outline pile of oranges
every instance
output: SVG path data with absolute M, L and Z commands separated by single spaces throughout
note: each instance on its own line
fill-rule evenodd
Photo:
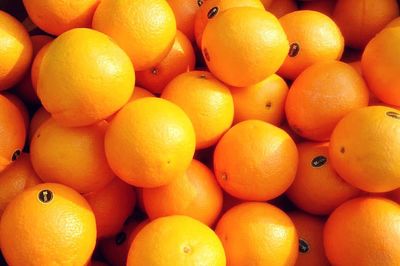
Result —
M 400 56 L 400 21 L 398 0 L 23 0 L 23 6 L 28 17 L 20 23 L 9 10 L 0 13 L 0 248 L 5 264 L 15 266 L 37 265 L 94 266 L 98 265 L 129 266 L 251 266 L 400 265 Z

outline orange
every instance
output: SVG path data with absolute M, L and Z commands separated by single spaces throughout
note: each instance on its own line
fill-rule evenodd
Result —
M 36 55 L 32 63 L 31 72 L 31 78 L 33 90 L 37 98 L 37 90 L 39 77 L 40 69 L 43 59 L 49 48 L 52 41 L 50 41 L 41 48 Z
M 168 185 L 156 188 L 147 189 L 143 189 L 143 198 L 145 210 L 151 220 L 159 217 L 173 215 L 185 215 L 196 219 L 210 226 L 215 222 L 221 210 L 223 201 L 222 191 L 210 169 L 199 161 L 193 160 L 186 172 L 182 177 L 178 177 Z
M 117 233 L 121 230 L 125 221 L 133 211 L 136 200 L 134 188 L 120 180 L 119 178 L 116 178 L 104 187 L 96 191 L 83 195 L 91 207 L 95 215 L 97 231 L 97 238 L 109 237 Z
M 298 254 L 298 240 L 296 230 L 294 225 L 288 216 L 281 210 L 267 203 L 259 203 L 250 202 L 240 204 L 230 209 L 222 216 L 217 225 L 215 231 L 221 240 L 224 247 L 227 259 L 227 265 L 233 266 L 252 265 L 256 266 L 273 265 L 294 265 Z
M 132 94 L 135 80 L 134 70 L 128 57 L 125 53 L 114 41 L 104 34 L 90 29 L 73 29 L 61 35 L 51 43 L 40 64 L 37 92 L 45 109 L 50 113 L 54 119 L 66 126 L 83 126 L 93 124 L 109 116 L 118 110 L 128 101 Z
M 100 0 L 81 0 L 77 1 L 71 0 L 22 0 L 30 18 L 33 22 L 35 24 L 44 31 L 53 35 L 59 35 L 66 31 L 76 28 L 89 28 L 91 24 L 92 18 Z
M 19 21 L 10 15 L 1 10 L 0 11 L 0 25 L 1 23 L 0 36 L 0 91 L 8 89 L 15 85 L 23 78 L 23 76 L 28 69 L 32 56 L 32 44 L 27 31 Z
M 21 114 L 23 118 L 24 124 L 26 131 L 28 131 L 30 120 L 29 113 L 27 108 L 20 98 L 14 94 L 8 93 L 3 93 L 3 96 L 7 98 L 19 111 Z
M 398 244 L 400 240 L 399 219 L 400 221 L 400 206 L 394 202 L 383 198 L 367 197 L 363 197 L 348 201 L 335 210 L 331 215 L 326 223 L 324 230 L 324 244 L 327 257 L 332 265 L 397 265 L 400 260 L 400 248 Z
M 316 1 L 305 1 L 301 3 L 301 8 L 299 9 L 306 10 L 310 10 L 317 11 L 331 17 L 332 14 L 335 7 L 336 3 L 337 0 L 318 0 Z
M 20 193 L 27 188 L 34 186 L 42 182 L 41 181 L 34 171 L 32 167 L 29 154 L 23 153 L 16 161 L 12 163 L 0 173 L 0 218 L 5 208 L 12 199 L 13 199 Z
M 173 79 L 166 87 L 162 93 L 161 97 L 174 103 L 183 109 L 190 119 L 194 127 L 196 135 L 196 149 L 200 149 L 209 147 L 215 144 L 220 138 L 230 127 L 232 123 L 234 114 L 234 106 L 232 96 L 228 88 L 210 73 L 205 71 L 190 71 L 182 74 Z
M 354 68 L 353 69 L 357 71 L 358 73 L 358 74 L 362 75 L 362 72 L 361 61 L 360 60 L 354 61 L 350 63 L 347 63 Z
M 400 106 L 400 93 L 398 89 L 400 85 L 400 79 L 398 74 L 400 70 L 400 60 L 398 56 L 400 49 L 400 27 L 394 27 L 392 28 L 385 29 L 376 35 L 367 45 L 362 56 L 361 62 L 363 75 L 371 91 L 383 102 L 390 105 Z
M 317 141 L 324 141 L 329 139 L 332 131 L 341 118 L 351 111 L 368 105 L 368 100 L 369 96 L 367 86 L 362 78 L 352 67 L 345 63 L 333 60 L 316 63 L 309 67 L 299 75 L 292 85 L 289 91 L 285 107 L 286 114 L 289 125 L 294 129 L 296 133 L 305 138 Z
M 286 99 L 289 90 L 285 81 L 280 76 L 273 74 L 262 81 L 253 85 L 245 87 L 231 87 L 231 91 L 234 103 L 234 124 L 245 120 L 254 119 L 262 120 L 275 125 L 280 125 L 285 118 L 284 107 Z
M 141 265 L 150 265 L 154 266 L 169 265 L 181 266 L 186 265 L 205 265 L 226 266 L 226 261 L 223 246 L 215 233 L 205 225 L 195 219 L 185 216 L 176 215 L 156 219 L 151 222 L 141 229 L 133 241 L 129 251 L 127 262 L 126 266 Z
M 299 163 L 295 179 L 286 193 L 288 197 L 296 206 L 305 211 L 313 214 L 322 215 L 330 214 L 334 209 L 346 201 L 359 195 L 360 191 L 347 183 L 336 173 L 332 166 L 328 155 L 329 151 L 329 143 L 323 143 L 303 142 L 298 144 L 299 158 Z
M 293 181 L 296 173 L 298 158 L 298 152 L 295 144 L 288 134 L 280 128 L 259 120 L 248 120 L 239 123 L 232 127 L 221 139 L 217 145 L 214 154 L 214 170 L 217 180 L 223 189 L 234 197 L 245 200 L 260 201 L 264 201 L 272 199 L 284 193 Z
M 326 257 L 323 244 L 323 230 L 325 222 L 321 218 L 296 211 L 288 214 L 295 226 L 299 239 L 299 253 L 295 266 L 328 266 L 330 265 Z
M 1 250 L 5 258 L 9 265 L 84 265 L 89 261 L 96 244 L 96 227 L 94 215 L 89 205 L 81 195 L 72 189 L 60 184 L 44 183 L 30 188 L 21 193 L 11 201 L 2 216 L 0 227 L 0 238 Z
M 295 143 L 299 143 L 301 142 L 305 140 L 300 136 L 288 125 L 287 121 L 286 121 L 279 127 L 282 129 L 292 138 Z
M 102 0 L 97 9 L 94 16 L 92 25 L 94 29 L 105 33 L 112 37 L 120 47 L 122 47 L 132 60 L 135 70 L 139 71 L 147 69 L 161 62 L 168 53 L 173 44 L 176 32 L 176 22 L 174 14 L 167 1 L 163 0 Z
M 173 47 L 171 49 L 168 54 L 161 62 L 154 66 L 149 69 L 142 71 L 136 72 L 137 84 L 145 88 L 154 93 L 159 94 L 163 91 L 164 87 L 175 77 L 180 74 L 194 69 L 196 59 L 192 45 L 189 40 L 184 34 L 179 31 L 177 31 Z M 191 1 L 185 1 L 189 3 Z
M 124 226 L 122 230 L 113 237 L 102 240 L 99 244 L 100 249 L 103 255 L 110 264 L 114 266 L 126 266 L 126 262 L 130 246 L 133 241 L 142 228 L 147 225 L 151 221 L 147 219 L 141 222 L 135 221 L 130 222 Z
M 263 3 L 266 10 L 270 12 L 278 18 L 279 18 L 287 14 L 295 11 L 298 9 L 297 4 L 295 0 L 261 0 Z
M 108 162 L 116 175 L 126 182 L 134 186 L 151 188 L 168 184 L 175 178 L 182 176 L 185 172 L 193 157 L 195 148 L 195 135 L 193 127 L 187 115 L 176 105 L 166 100 L 152 97 L 148 97 L 134 101 L 126 105 L 115 117 L 111 122 L 106 133 L 105 140 L 105 150 Z
M 293 80 L 308 67 L 315 63 L 327 60 L 340 60 L 344 49 L 344 39 L 339 29 L 333 20 L 324 14 L 315 11 L 307 10 L 302 10 L 290 13 L 280 18 L 280 22 L 286 33 L 290 44 L 290 49 L 285 61 L 279 70 L 279 74 L 286 78 Z
M 32 118 L 31 121 L 29 131 L 29 140 L 32 140 L 34 135 L 36 131 L 44 122 L 48 120 L 51 116 L 43 107 L 40 107 L 35 113 Z
M 24 145 L 26 136 L 26 131 L 23 116 L 18 108 L 9 99 L 4 96 L 0 94 L 0 172 L 9 164 L 19 156 Z
M 398 17 L 394 19 L 389 23 L 384 27 L 386 28 L 396 27 L 400 26 L 400 17 Z
M 199 9 L 196 14 L 194 24 L 194 32 L 196 40 L 198 47 L 201 48 L 202 39 L 203 33 L 207 25 L 208 21 L 213 19 L 217 13 L 221 13 L 229 9 L 239 7 L 248 7 L 257 8 L 265 11 L 263 4 L 260 0 L 207 0 L 205 1 L 198 1 L 198 3 L 202 2 Z
M 288 41 L 284 31 L 277 18 L 270 13 L 260 9 L 245 7 L 233 8 L 218 14 L 211 20 L 208 23 L 203 34 L 202 45 L 202 52 L 208 67 L 213 74 L 222 81 L 232 86 L 242 87 L 251 85 L 261 81 L 278 70 L 284 61 L 289 49 Z
M 47 119 L 36 131 L 31 141 L 30 147 L 32 164 L 39 177 L 46 182 L 52 182 L 61 183 L 71 187 L 81 193 L 87 193 L 100 189 L 110 182 L 115 177 L 107 163 L 104 150 L 104 137 L 107 126 L 106 122 L 86 127 L 72 128 L 64 127 L 59 124 L 53 119 Z
M 35 90 L 33 87 L 31 75 L 31 71 L 27 71 L 24 76 L 22 80 L 18 85 L 17 83 L 16 91 L 17 95 L 28 104 L 33 105 L 38 105 L 40 102 L 38 98 Z M 29 37 L 31 38 L 31 40 L 33 48 L 33 54 L 32 58 L 35 58 L 38 53 L 41 49 L 44 46 L 53 40 L 53 38 L 49 36 L 45 35 L 37 35 Z
M 397 152 L 400 148 L 400 140 L 398 133 L 400 130 L 400 112 L 392 108 L 381 106 L 371 106 L 352 111 L 339 122 L 332 135 L 329 150 L 329 155 L 333 167 L 342 178 L 352 185 L 368 192 L 386 192 L 400 187 L 400 159 Z
M 186 0 L 168 0 L 168 3 L 172 9 L 174 13 L 177 25 L 177 29 L 187 36 L 190 41 L 194 43 L 195 39 L 194 32 L 194 27 L 195 17 L 197 12 L 202 4 L 203 0 L 197 0 L 199 1 L 193 0 L 188 1 Z
M 334 9 L 332 17 L 338 25 L 345 39 L 346 46 L 362 49 L 369 41 L 372 38 L 380 31 L 393 19 L 399 16 L 399 7 L 396 0 L 382 0 L 378 1 L 372 0 L 338 0 Z

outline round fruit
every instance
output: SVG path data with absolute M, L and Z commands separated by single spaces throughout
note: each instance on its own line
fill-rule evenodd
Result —
M 221 139 L 217 145 L 214 154 L 214 170 L 217 180 L 223 189 L 233 196 L 245 200 L 264 201 L 272 199 L 284 193 L 293 181 L 296 173 L 298 158 L 298 152 L 295 144 L 288 134 L 281 129 L 270 124 L 257 120 L 248 120 L 237 124 L 228 131 Z
M 343 118 L 338 124 L 332 134 L 330 145 L 329 154 L 333 167 L 342 178 L 354 186 L 369 192 L 386 192 L 400 187 L 400 160 L 398 153 L 400 146 L 400 138 L 398 134 L 400 131 L 400 112 L 392 108 L 381 106 L 370 106 L 353 111 Z
M 105 148 L 107 159 L 111 167 L 118 177 L 122 178 L 126 182 L 134 186 L 151 188 L 165 185 L 184 174 L 193 157 L 195 148 L 195 135 L 193 127 L 188 117 L 183 110 L 167 100 L 151 97 L 134 101 L 126 105 L 115 117 L 111 122 L 108 128 L 105 139 Z
M 1 10 L 0 11 L 0 26 L 1 24 L 0 35 L 0 91 L 5 90 L 10 88 L 20 81 L 25 73 L 28 69 L 32 58 L 32 43 L 26 30 L 22 24 L 15 18 Z
M 2 217 L 0 227 L 0 238 L 1 250 L 8 264 L 13 265 L 29 265 L 33 263 L 40 265 L 85 265 L 90 259 L 96 243 L 96 229 L 95 218 L 93 213 L 85 199 L 78 193 L 70 188 L 59 184 L 45 183 L 30 188 L 19 194 L 7 207 Z
M 359 195 L 360 191 L 356 188 L 345 182 L 336 172 L 331 165 L 331 161 L 328 155 L 329 151 L 329 143 L 320 143 L 304 142 L 297 145 L 299 153 L 299 163 L 295 179 L 286 193 L 289 198 L 296 206 L 305 211 L 313 214 L 322 215 L 330 214 L 333 210 L 346 201 Z
M 400 78 L 398 74 L 400 70 L 400 58 L 397 56 L 400 52 L 400 27 L 393 27 L 385 29 L 379 33 L 369 42 L 364 51 L 361 62 L 362 66 L 362 72 L 368 84 L 371 91 L 382 101 L 387 104 L 398 106 L 400 106 L 400 94 L 399 90 L 400 82 Z
M 215 144 L 220 138 L 230 127 L 232 123 L 234 114 L 234 108 L 232 96 L 228 88 L 223 83 L 218 80 L 210 73 L 206 71 L 190 71 L 182 74 L 173 79 L 165 88 L 161 97 L 174 103 L 183 109 L 191 120 L 195 130 L 196 136 L 196 149 L 201 149 L 209 147 Z
M 196 59 L 192 45 L 189 40 L 184 34 L 179 31 L 177 31 L 174 44 L 166 57 L 157 65 L 143 71 L 136 72 L 137 83 L 152 92 L 158 94 L 162 93 L 165 87 L 172 79 L 180 74 L 194 69 Z
M 289 124 L 297 134 L 308 139 L 318 141 L 325 141 L 329 139 L 332 132 L 336 125 L 345 115 L 354 110 L 368 105 L 369 94 L 365 83 L 361 76 L 349 65 L 338 61 L 333 60 L 316 63 L 304 70 L 293 83 L 289 91 L 285 107 L 287 119 Z
M 399 16 L 399 7 L 396 0 L 382 0 L 378 1 L 372 0 L 338 0 L 337 2 L 332 16 L 334 20 L 338 25 L 345 39 L 346 45 L 355 48 L 363 48 L 369 41 L 372 38 L 380 31 L 393 19 Z
M 318 217 L 310 215 L 300 212 L 293 212 L 288 214 L 295 226 L 299 239 L 299 254 L 296 262 L 296 266 L 328 266 L 330 265 L 326 257 L 323 244 L 323 229 L 325 224 L 324 220 Z
M 4 96 L 0 94 L 0 172 L 9 164 L 17 158 L 20 154 L 25 142 L 26 135 L 26 131 L 23 116 L 19 110 L 9 99 Z
M 234 103 L 234 123 L 236 123 L 251 119 L 257 119 L 276 125 L 280 125 L 285 118 L 284 107 L 287 95 L 289 90 L 287 84 L 281 77 L 275 74 L 273 74 L 260 82 L 246 87 L 230 87 Z
M 30 121 L 29 112 L 23 101 L 17 96 L 15 94 L 9 93 L 3 93 L 2 95 L 8 99 L 19 111 L 21 114 L 23 118 L 24 124 L 26 131 L 27 132 L 28 132 L 29 126 Z
M 167 55 L 173 44 L 176 33 L 176 23 L 174 13 L 166 0 L 102 0 L 99 5 L 94 15 L 92 24 L 94 29 L 105 33 L 113 38 L 116 42 L 130 57 L 134 66 L 137 71 L 144 70 L 156 65 Z
M 261 81 L 278 70 L 284 61 L 289 49 L 288 41 L 284 31 L 276 17 L 270 13 L 260 9 L 247 7 L 241 7 L 239 8 L 233 8 L 221 13 L 217 13 L 213 19 L 209 21 L 203 34 L 202 45 L 202 52 L 208 67 L 215 76 L 224 82 L 232 86 L 242 87 L 251 85 Z
M 13 199 L 20 193 L 27 188 L 34 186 L 42 182 L 41 181 L 33 169 L 31 163 L 29 154 L 22 153 L 20 157 L 1 172 L 0 173 L 0 217 L 5 209 L 9 202 Z
M 270 12 L 278 18 L 279 18 L 289 13 L 294 12 L 298 9 L 297 4 L 295 0 L 261 0 L 263 3 L 266 10 Z M 270 5 L 267 5 L 269 1 Z
M 91 24 L 92 18 L 100 0 L 78 0 L 80 1 L 72 0 L 22 0 L 30 18 L 33 22 L 35 24 L 44 31 L 53 35 L 59 35 L 66 31 L 76 28 L 89 28 Z
M 190 41 L 194 42 L 195 39 L 194 34 L 194 29 L 195 17 L 197 12 L 202 4 L 202 0 L 197 1 L 193 0 L 189 1 L 185 0 L 168 0 L 168 3 L 172 9 L 174 13 L 178 30 L 185 34 Z
M 29 130 L 29 140 L 32 140 L 35 133 L 38 128 L 46 121 L 50 118 L 51 118 L 51 115 L 42 107 L 40 107 L 34 114 L 31 120 Z
M 221 210 L 223 201 L 222 191 L 215 179 L 214 173 L 203 164 L 197 160 L 193 160 L 186 172 L 182 177 L 178 177 L 169 184 L 161 187 L 148 189 L 143 189 L 143 199 L 145 210 L 151 220 L 159 217 L 173 215 L 185 215 L 196 219 L 210 226 L 215 222 Z
M 133 241 L 128 255 L 127 266 L 140 265 L 151 265 L 155 266 L 168 265 L 182 266 L 187 265 L 205 265 L 226 266 L 226 261 L 223 246 L 215 233 L 205 225 L 198 221 L 190 217 L 177 215 L 159 218 L 151 222 L 141 229 Z
M 119 178 L 116 178 L 104 187 L 94 192 L 89 193 L 84 196 L 93 210 L 96 220 L 97 238 L 108 237 L 118 233 L 122 228 L 125 221 L 133 211 L 136 200 L 135 192 L 134 188 L 120 180 Z
M 60 125 L 53 119 L 49 119 L 41 125 L 32 138 L 30 147 L 32 164 L 39 177 L 46 182 L 54 182 L 66 185 L 76 190 L 81 193 L 86 193 L 98 190 L 110 182 L 115 176 L 109 167 L 105 156 L 104 147 L 104 137 L 107 126 L 106 121 L 92 126 L 74 128 L 64 127 Z
M 34 92 L 36 95 L 37 97 L 37 90 L 39 77 L 40 69 L 43 59 L 49 48 L 52 41 L 50 41 L 41 48 L 37 53 L 32 63 L 31 70 L 31 77 L 32 85 Z
M 216 227 L 216 233 L 220 238 L 225 250 L 227 261 L 227 265 L 236 266 L 248 265 L 251 261 L 251 265 L 261 266 L 266 265 L 294 265 L 298 255 L 298 239 L 295 227 L 289 217 L 282 211 L 276 207 L 267 203 L 258 203 L 251 202 L 239 204 L 227 211 L 220 219 Z
M 290 13 L 280 18 L 279 20 L 288 38 L 290 45 L 290 49 L 285 61 L 279 70 L 279 74 L 284 77 L 293 80 L 305 69 L 315 63 L 327 60 L 340 60 L 344 49 L 344 39 L 339 29 L 333 20 L 324 14 L 315 11 L 305 10 L 301 10 Z
M 68 31 L 61 35 L 51 43 L 40 65 L 37 93 L 47 111 L 51 113 L 54 119 L 66 126 L 83 126 L 93 124 L 106 118 L 121 108 L 129 99 L 133 92 L 135 77 L 132 65 L 127 55 L 106 35 L 90 29 L 81 28 Z
M 400 260 L 400 248 L 398 244 L 400 240 L 399 219 L 400 221 L 400 206 L 396 203 L 386 199 L 370 197 L 364 197 L 351 200 L 343 204 L 333 212 L 326 223 L 324 230 L 324 243 L 326 255 L 332 265 L 397 265 Z

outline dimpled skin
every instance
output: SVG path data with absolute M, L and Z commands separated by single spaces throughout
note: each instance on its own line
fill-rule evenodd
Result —
M 0 239 L 1 249 L 4 256 L 9 265 L 84 265 L 89 261 L 96 244 L 96 227 L 94 215 L 89 205 L 81 195 L 72 189 L 61 184 L 45 183 L 30 188 L 19 194 L 8 206 L 3 214 L 0 226 Z M 39 193 L 43 190 L 47 190 L 51 191 L 53 196 L 51 200 L 46 203 L 39 201 Z
M 24 5 L 33 23 L 46 32 L 55 35 L 59 35 L 66 31 L 76 28 L 90 28 L 91 23 L 94 12 L 99 4 L 100 0 L 23 0 Z
M 25 72 L 29 67 L 32 57 L 32 44 L 27 31 L 19 21 L 10 15 L 1 10 L 0 11 L 0 63 L 0 91 L 8 89 L 15 85 L 15 84 L 21 80 Z
M 37 93 L 45 109 L 51 113 L 54 119 L 66 126 L 83 126 L 93 124 L 109 116 L 118 110 L 128 101 L 132 94 L 135 80 L 134 70 L 128 57 L 122 49 L 111 39 L 105 34 L 89 29 L 78 28 L 64 33 L 52 42 L 44 56 L 40 65 Z
M 159 218 L 146 225 L 137 235 L 133 241 L 128 255 L 127 266 L 145 265 L 160 266 L 171 266 L 202 265 L 226 266 L 226 260 L 224 250 L 220 240 L 214 232 L 208 227 L 195 219 L 185 216 L 175 215 L 177 216 L 171 216 Z
M 400 50 L 400 27 L 391 27 L 383 30 L 374 37 L 367 45 L 361 59 L 362 72 L 371 91 L 382 101 L 387 104 L 398 106 L 400 106 L 400 79 L 399 75 L 400 67 L 400 60 L 399 56 Z
M 81 193 L 88 193 L 99 189 L 103 187 L 112 180 L 115 176 L 108 165 L 105 155 L 104 148 L 104 137 L 107 126 L 106 122 L 90 126 L 74 128 L 60 126 L 54 119 L 49 119 L 41 125 L 32 138 L 30 147 L 32 164 L 35 170 L 43 181 L 48 182 L 52 182 L 61 183 L 71 187 Z
M 268 265 L 281 266 L 294 266 L 298 255 L 298 239 L 295 227 L 290 218 L 282 211 L 276 207 L 267 203 L 246 202 L 233 207 L 224 214 L 219 221 L 215 230 L 221 241 L 224 247 L 227 259 L 227 265 L 232 266 L 241 266 L 245 265 L 262 266 Z
M 102 0 L 94 15 L 92 25 L 94 29 L 105 33 L 112 37 L 125 52 L 129 55 L 136 70 L 138 71 L 147 69 L 159 63 L 168 53 L 174 42 L 176 31 L 176 22 L 174 14 L 171 8 L 166 0 Z
M 348 201 L 335 210 L 331 215 L 327 221 L 324 230 L 324 245 L 327 257 L 332 265 L 341 265 L 345 266 L 360 265 L 366 266 L 387 265 L 398 265 L 400 258 L 400 247 L 398 244 L 400 240 L 400 230 L 399 226 L 400 218 L 400 206 L 396 203 L 387 199 L 372 197 L 363 197 Z
M 229 85 L 240 87 L 248 86 L 261 81 L 278 70 L 284 61 L 289 50 L 289 46 L 287 38 L 283 29 L 276 17 L 270 13 L 260 9 L 248 7 L 241 7 L 239 8 L 233 8 L 218 14 L 211 20 L 208 23 L 203 34 L 202 45 L 202 52 L 208 67 L 213 74 L 218 78 Z
M 398 110 L 392 108 L 381 106 L 370 106 L 353 111 L 343 118 L 336 127 L 331 137 L 329 153 L 333 167 L 342 178 L 352 185 L 368 192 L 385 192 L 393 190 L 400 187 L 400 157 L 397 155 L 400 148 L 400 114 Z
M 288 55 L 285 60 L 278 73 L 284 77 L 293 80 L 305 69 L 312 64 L 325 60 L 338 60 L 341 58 L 344 48 L 344 39 L 338 27 L 331 18 L 319 12 L 307 10 L 303 10 L 290 13 L 280 18 L 279 20 L 288 37 L 289 43 L 297 43 L 299 46 L 299 50 L 298 54 L 292 57 Z
M 209 147 L 215 144 L 220 138 L 230 127 L 232 123 L 234 115 L 234 108 L 233 99 L 228 87 L 218 80 L 209 71 L 190 71 L 182 74 L 174 78 L 165 88 L 161 97 L 176 104 L 184 110 L 191 120 L 196 133 L 196 149 L 200 149 Z
M 195 148 L 195 133 L 192 124 L 190 120 L 183 110 L 176 105 L 166 100 L 153 97 L 149 97 L 136 100 L 126 105 L 115 117 L 111 122 L 105 136 L 105 146 L 106 156 L 109 164 L 118 177 L 119 177 L 129 184 L 140 187 L 156 187 L 170 183 L 173 179 L 183 175 L 190 163 L 193 157 Z
M 289 135 L 281 129 L 268 123 L 258 120 L 248 120 L 239 123 L 232 127 L 221 139 L 217 145 L 214 154 L 214 170 L 217 180 L 223 189 L 233 196 L 245 200 L 264 201 L 275 198 L 285 192 L 294 180 L 297 168 L 298 160 L 298 152 L 295 144 Z

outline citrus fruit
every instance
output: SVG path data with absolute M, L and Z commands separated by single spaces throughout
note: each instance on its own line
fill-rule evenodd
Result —
M 221 210 L 223 201 L 222 191 L 215 179 L 212 171 L 199 161 L 193 160 L 184 175 L 173 180 L 170 184 L 157 188 L 143 189 L 143 199 L 145 210 L 151 220 L 159 217 L 173 215 L 185 215 L 196 219 L 210 226 L 215 222 Z
M 9 14 L 1 10 L 0 11 L 0 62 L 1 60 L 0 69 L 0 91 L 8 89 L 18 83 L 23 77 L 23 76 L 28 69 L 32 56 L 32 44 L 27 31 L 20 22 Z
M 398 135 L 400 131 L 400 114 L 398 110 L 392 108 L 381 106 L 370 106 L 353 111 L 344 117 L 338 124 L 332 134 L 329 150 L 329 156 L 333 167 L 342 178 L 352 185 L 368 192 L 386 192 L 400 187 L 400 159 L 397 155 L 400 148 L 400 139 Z
M 194 0 L 189 1 L 185 0 L 168 0 L 168 3 L 172 9 L 174 13 L 178 30 L 185 34 L 190 41 L 194 43 L 195 38 L 194 35 L 194 29 L 195 17 L 197 12 L 203 1 L 201 0 L 198 1 Z
M 176 31 L 176 22 L 174 14 L 167 1 L 163 0 L 137 0 L 133 1 L 127 0 L 102 0 L 97 9 L 94 16 L 92 25 L 94 29 L 105 33 L 112 37 L 125 52 L 129 55 L 136 70 L 138 71 L 147 69 L 159 63 L 168 53 L 173 44 Z
M 305 211 L 313 214 L 322 215 L 330 214 L 333 210 L 346 201 L 359 195 L 360 191 L 343 180 L 334 170 L 330 159 L 328 155 L 329 151 L 329 143 L 322 143 L 304 142 L 297 145 L 299 153 L 299 163 L 296 175 L 294 181 L 286 193 L 288 197 L 296 206 Z
M 276 207 L 267 203 L 261 203 L 250 202 L 240 204 L 230 209 L 222 216 L 217 225 L 215 230 L 221 241 L 225 250 L 227 261 L 227 265 L 238 266 L 251 264 L 256 266 L 269 265 L 294 265 L 298 255 L 298 239 L 295 227 L 289 217 L 282 211 Z
M 42 107 L 40 107 L 34 114 L 31 120 L 29 130 L 29 140 L 32 140 L 35 133 L 38 128 L 46 121 L 50 118 L 51 118 L 51 115 Z
M 98 190 L 110 182 L 115 176 L 109 167 L 105 156 L 104 147 L 104 137 L 107 126 L 106 122 L 90 126 L 77 128 L 63 127 L 53 119 L 47 119 L 36 131 L 31 141 L 30 147 L 32 164 L 36 172 L 43 181 L 61 183 L 71 187 L 81 193 L 86 193 Z
M 87 200 L 93 211 L 96 219 L 97 238 L 109 237 L 119 232 L 122 228 L 125 221 L 133 211 L 136 199 L 134 188 L 120 180 L 119 178 L 116 178 L 104 187 L 96 191 L 84 195 L 85 199 Z
M 279 19 L 280 22 L 286 34 L 290 44 L 290 49 L 285 61 L 279 70 L 279 74 L 286 78 L 293 80 L 305 69 L 315 63 L 327 60 L 340 60 L 344 49 L 344 39 L 339 29 L 333 20 L 329 17 L 317 11 L 301 10 L 287 14 Z
M 276 17 L 270 13 L 260 9 L 248 7 L 242 7 L 229 9 L 224 12 L 218 13 L 208 22 L 203 34 L 202 43 L 202 52 L 207 65 L 210 70 L 217 78 L 231 86 L 243 87 L 248 86 L 261 81 L 278 70 L 284 61 L 289 50 L 289 46 L 287 38 L 283 29 Z
M 298 152 L 295 144 L 288 134 L 279 128 L 265 122 L 258 120 L 249 120 L 238 123 L 234 126 L 221 138 L 216 147 L 214 154 L 214 171 L 218 182 L 224 190 L 233 196 L 244 200 L 263 201 L 275 198 L 285 192 L 293 181 L 296 173 L 298 158 Z
M 287 14 L 295 11 L 298 9 L 297 4 L 295 0 L 261 0 L 263 3 L 266 10 L 270 12 L 278 18 L 279 18 Z
M 83 126 L 93 124 L 109 116 L 121 108 L 129 99 L 133 91 L 135 78 L 133 67 L 126 53 L 105 34 L 89 29 L 80 28 L 65 32 L 52 42 L 44 56 L 40 65 L 37 93 L 44 107 L 52 116 L 56 120 L 66 126 Z
M 285 81 L 280 76 L 273 74 L 260 82 L 246 87 L 232 87 L 230 88 L 234 103 L 234 124 L 245 120 L 254 119 L 261 120 L 276 125 L 280 125 L 285 118 L 284 107 L 286 99 L 289 90 Z
M 348 201 L 335 210 L 331 215 L 326 223 L 324 230 L 324 243 L 326 255 L 332 265 L 396 265 L 400 260 L 400 249 L 397 244 L 400 240 L 399 219 L 400 221 L 400 206 L 396 203 L 383 198 L 367 197 L 363 197 Z
M 21 114 L 23 118 L 24 124 L 26 131 L 27 132 L 29 128 L 30 121 L 29 112 L 27 106 L 26 107 L 24 103 L 18 96 L 14 95 L 16 94 L 6 93 L 1 94 L 8 99 L 19 111 Z
M 352 67 L 345 63 L 333 60 L 329 60 L 313 64 L 301 73 L 291 86 L 288 94 L 285 109 L 288 122 L 290 126 L 294 129 L 296 133 L 305 138 L 317 141 L 325 141 L 329 139 L 332 131 L 341 118 L 353 110 L 367 106 L 369 97 L 367 86 L 362 78 Z
M 175 77 L 180 74 L 194 69 L 195 63 L 195 56 L 194 51 L 192 45 L 189 40 L 184 34 L 179 31 L 177 31 L 175 39 L 173 46 L 166 57 L 162 61 L 156 65 L 148 69 L 141 71 L 137 71 L 136 74 L 137 83 L 141 86 L 154 93 L 159 94 L 163 91 L 164 87 Z
M 80 1 L 72 0 L 22 0 L 30 18 L 33 22 L 35 24 L 44 31 L 53 35 L 59 35 L 66 31 L 76 28 L 90 28 L 94 12 L 99 4 L 100 0 L 78 0 Z
M 232 96 L 228 88 L 210 73 L 206 71 L 190 71 L 182 74 L 174 78 L 165 88 L 161 97 L 174 103 L 183 109 L 190 119 L 194 127 L 196 135 L 196 149 L 200 149 L 209 147 L 215 144 L 219 139 L 230 127 L 232 123 L 234 114 L 234 108 Z
M 30 73 L 32 85 L 34 92 L 36 95 L 36 97 L 38 97 L 37 94 L 38 80 L 39 78 L 40 68 L 43 61 L 43 59 L 49 48 L 52 41 L 50 41 L 41 48 L 40 49 L 37 53 L 32 63 L 31 69 L 31 73 Z M 39 101 L 40 103 L 40 98 Z
M 195 219 L 185 216 L 176 215 L 174 216 L 162 217 L 154 220 L 142 228 L 133 241 L 129 251 L 127 262 L 126 266 L 141 265 L 151 265 L 155 266 L 162 265 L 174 265 L 178 266 L 189 265 L 205 265 L 226 266 L 226 261 L 223 246 L 215 233 L 205 225 Z
M 0 218 L 8 203 L 14 198 L 25 189 L 36 185 L 42 182 L 41 181 L 33 169 L 31 163 L 29 154 L 22 153 L 20 157 L 1 172 L 0 173 Z
M 85 265 L 90 259 L 96 243 L 96 227 L 94 215 L 89 205 L 83 197 L 77 192 L 70 188 L 60 184 L 44 183 L 27 189 L 15 197 L 9 204 L 3 214 L 0 226 L 0 238 L 1 250 L 5 258 L 9 265 Z
M 166 100 L 153 97 L 149 97 L 136 100 L 126 105 L 115 117 L 111 122 L 106 133 L 105 140 L 105 151 L 109 164 L 118 177 L 132 185 L 140 187 L 156 187 L 168 184 L 175 178 L 182 176 L 185 172 L 193 157 L 195 148 L 195 135 L 193 127 L 187 115 L 176 105 Z

